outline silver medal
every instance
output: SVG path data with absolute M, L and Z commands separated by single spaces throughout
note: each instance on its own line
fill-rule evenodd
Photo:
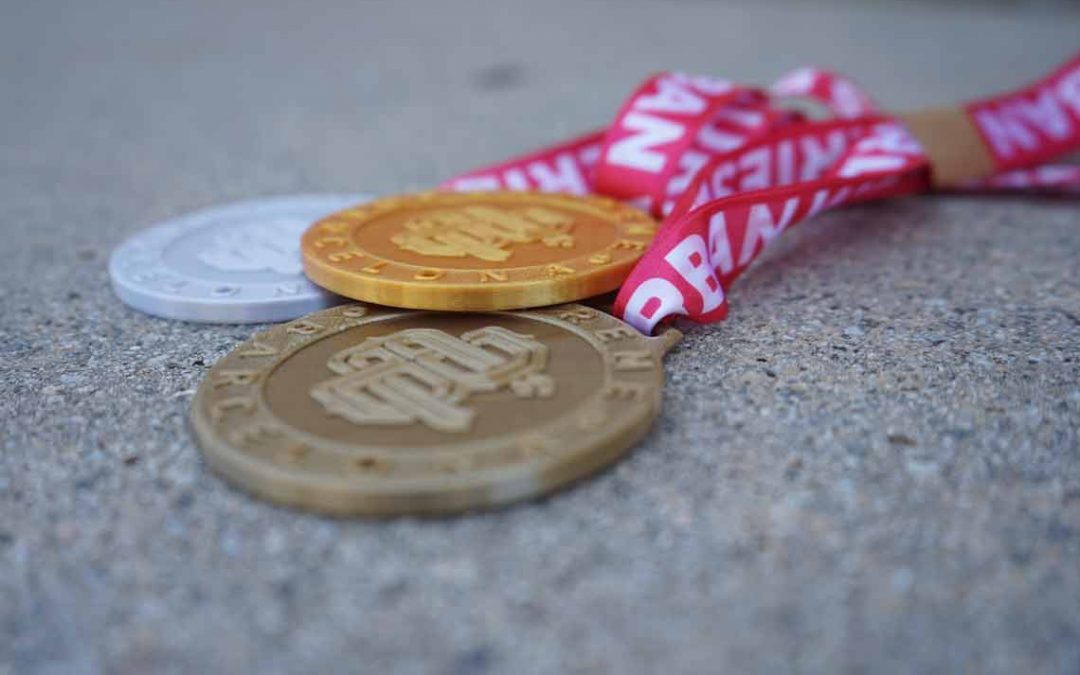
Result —
M 371 199 L 362 195 L 339 195 L 329 194 L 266 198 L 209 208 L 168 220 L 129 238 L 113 252 L 108 266 L 114 291 L 122 301 L 138 310 L 161 317 L 190 321 L 228 323 L 251 323 L 289 320 L 344 301 L 310 282 L 303 274 L 299 247 L 301 235 L 311 223 L 329 214 Z

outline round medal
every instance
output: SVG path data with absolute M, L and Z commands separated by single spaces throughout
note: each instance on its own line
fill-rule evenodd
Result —
M 657 225 L 647 214 L 609 198 L 521 192 L 465 193 L 433 192 L 382 199 L 331 215 L 312 226 L 303 236 L 302 247 L 305 271 L 312 280 L 328 289 L 348 297 L 395 307 L 457 311 L 484 311 L 545 306 L 581 299 L 616 289 L 646 249 Z
M 304 195 L 246 201 L 202 210 L 167 221 L 132 236 L 113 252 L 108 266 L 114 291 L 125 303 L 141 311 L 166 318 L 205 322 L 245 323 L 289 320 L 342 301 L 305 278 L 299 254 L 299 237 L 311 223 L 328 214 L 369 198 L 355 195 Z
M 417 312 L 352 304 L 333 308 L 270 329 L 232 351 L 211 369 L 193 401 L 192 426 L 208 463 L 233 483 L 278 503 L 342 515 L 440 514 L 494 506 L 545 494 L 614 462 L 647 432 L 659 409 L 663 376 L 661 357 L 680 337 L 676 330 L 651 339 L 609 315 L 578 304 L 533 311 L 478 314 Z

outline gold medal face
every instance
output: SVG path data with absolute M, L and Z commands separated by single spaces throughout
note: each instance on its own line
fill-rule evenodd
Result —
M 659 409 L 663 377 L 661 357 L 680 337 L 676 330 L 651 339 L 609 315 L 577 304 L 525 312 L 474 314 L 429 313 L 356 305 L 333 308 L 275 327 L 235 349 L 212 368 L 193 401 L 192 425 L 209 464 L 237 485 L 278 503 L 342 515 L 439 514 L 494 506 L 545 494 L 614 462 L 646 433 Z
M 650 243 L 657 225 L 647 214 L 609 198 L 520 192 L 465 193 L 435 192 L 386 198 L 336 213 L 314 224 L 303 236 L 302 247 L 305 273 L 318 284 L 346 297 L 396 307 L 453 311 L 484 311 L 545 306 L 581 299 L 617 289 Z

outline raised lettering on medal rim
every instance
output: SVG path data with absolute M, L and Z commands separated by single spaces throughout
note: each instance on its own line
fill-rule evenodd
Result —
M 271 346 L 256 340 L 250 343 L 247 347 L 237 352 L 237 356 L 244 358 L 252 358 L 274 356 L 279 353 L 277 349 Z
M 262 422 L 256 422 L 256 423 L 244 426 L 229 432 L 228 437 L 233 444 L 243 447 L 254 445 L 258 442 L 268 438 L 281 437 L 284 432 L 280 427 Z
M 625 234 L 632 236 L 651 236 L 656 233 L 656 229 L 655 225 L 647 224 L 633 224 L 628 227 Z
M 308 336 L 316 334 L 323 330 L 324 326 L 307 319 L 300 319 L 287 325 L 285 332 L 296 335 Z
M 368 315 L 368 308 L 362 305 L 352 305 L 341 308 L 340 311 L 341 315 L 346 318 L 355 319 L 364 317 Z
M 431 269 L 425 269 L 413 274 L 413 279 L 420 281 L 435 281 L 443 278 L 446 274 L 445 270 Z
M 316 248 L 324 248 L 327 246 L 344 246 L 347 242 L 346 238 L 339 236 L 324 236 L 314 241 L 313 244 Z
M 559 311 L 555 314 L 559 319 L 576 325 L 586 321 L 589 321 L 596 317 L 596 312 L 586 307 L 575 308 Z
M 261 371 L 222 370 L 213 374 L 211 378 L 211 384 L 215 389 L 227 386 L 250 386 L 256 384 L 262 375 Z
M 612 352 L 613 364 L 615 370 L 621 371 L 648 370 L 655 367 L 655 361 L 652 352 L 645 350 L 628 350 L 624 351 Z
M 342 220 L 339 213 L 339 217 L 333 219 L 321 221 L 318 225 L 318 231 L 322 232 L 326 232 L 332 235 L 337 235 L 345 232 L 349 230 L 352 224 L 349 220 Z
M 347 251 L 341 251 L 330 253 L 326 258 L 331 262 L 338 263 L 343 262 L 348 260 L 364 258 L 365 254 L 356 250 L 349 250 Z
M 625 239 L 620 239 L 613 243 L 611 248 L 633 251 L 643 251 L 647 247 L 646 243 L 638 241 Z
M 640 333 L 638 333 L 631 328 L 624 326 L 619 326 L 612 328 L 600 329 L 594 332 L 595 336 L 603 342 L 611 342 L 623 339 L 640 337 Z
M 212 423 L 219 424 L 229 412 L 236 411 L 249 415 L 255 411 L 255 404 L 252 398 L 239 396 L 218 400 L 210 406 L 209 413 Z

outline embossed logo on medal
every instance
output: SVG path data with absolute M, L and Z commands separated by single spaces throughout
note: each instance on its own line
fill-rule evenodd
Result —
M 266 223 L 255 222 L 226 229 L 209 239 L 206 246 L 197 256 L 203 263 L 224 271 L 258 271 L 267 270 L 290 275 L 298 275 L 303 271 L 299 256 L 299 237 L 309 223 L 299 219 L 276 219 Z
M 510 389 L 518 398 L 551 397 L 555 390 L 554 382 L 545 373 L 548 351 L 546 346 L 532 339 L 497 326 L 489 326 L 455 337 L 437 329 L 407 329 L 386 337 L 369 338 L 359 345 L 336 352 L 327 362 L 327 368 L 338 376 L 313 386 L 311 394 L 328 412 L 360 425 L 388 424 L 405 425 L 420 423 L 444 432 L 465 432 L 472 426 L 477 411 L 466 404 L 473 393 Z
M 433 211 L 409 220 L 402 225 L 403 232 L 393 236 L 391 240 L 401 248 L 425 255 L 452 257 L 472 256 L 487 261 L 505 261 L 513 255 L 514 244 L 542 242 L 547 247 L 571 248 L 575 241 L 570 233 L 574 220 L 565 214 L 548 209 L 536 207 L 523 210 L 513 210 L 495 207 L 471 206 L 456 210 Z

